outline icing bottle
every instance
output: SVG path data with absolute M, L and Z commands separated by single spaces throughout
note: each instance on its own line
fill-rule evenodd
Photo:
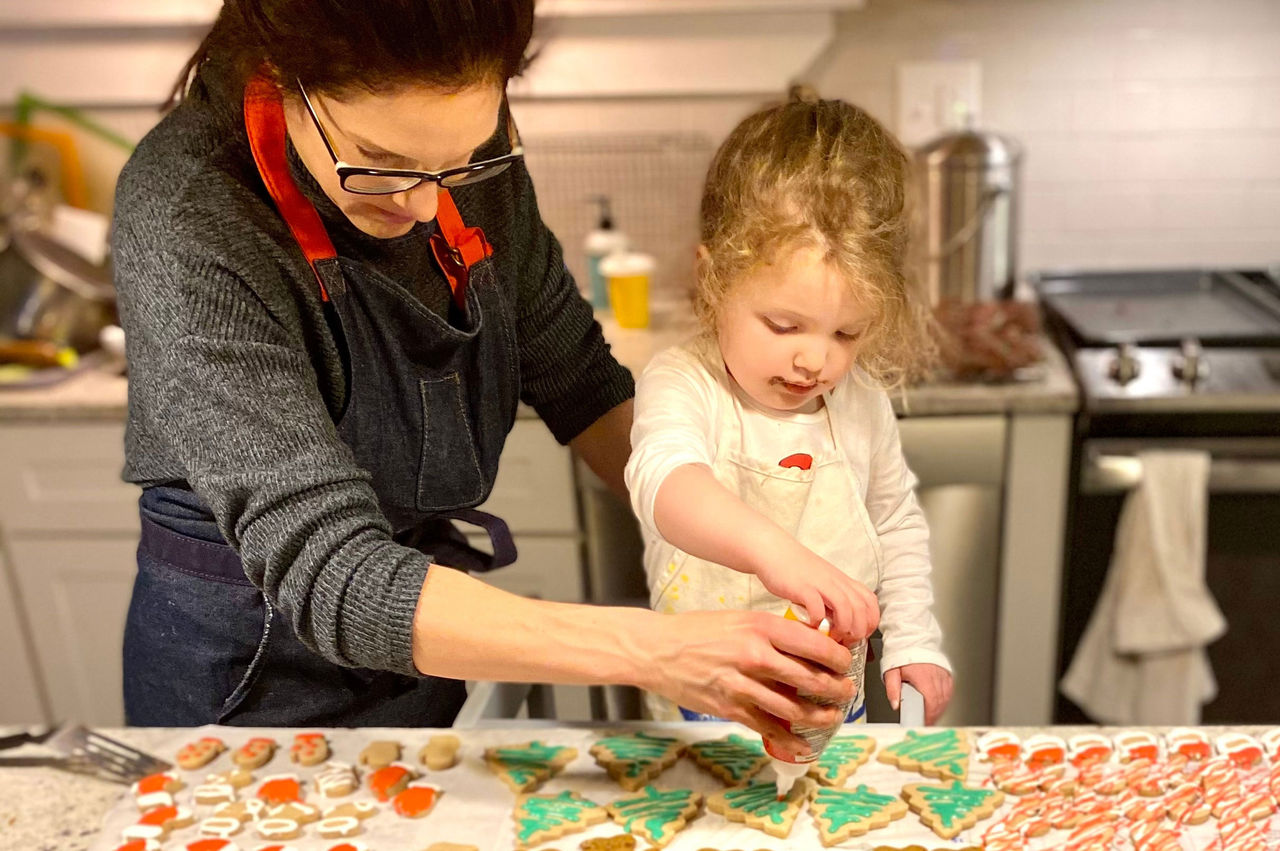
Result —
M 767 740 L 764 746 L 772 761 L 776 776 L 777 798 L 781 800 L 787 796 L 797 779 L 805 775 L 812 764 L 817 761 L 824 749 L 843 724 L 853 704 L 857 701 L 863 691 L 867 642 L 862 640 L 850 647 L 851 663 L 844 675 L 854 682 L 854 696 L 848 701 L 837 703 L 802 692 L 797 696 L 823 706 L 837 705 L 839 709 L 838 721 L 828 727 L 790 726 L 790 731 L 806 742 L 810 750 L 809 755 L 794 761 L 772 751 Z M 831 626 L 825 617 L 817 627 L 826 636 Z M 801 620 L 789 607 L 784 615 L 786 619 Z

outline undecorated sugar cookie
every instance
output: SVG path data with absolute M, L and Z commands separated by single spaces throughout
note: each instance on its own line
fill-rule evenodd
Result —
M 419 758 L 423 765 L 433 771 L 442 771 L 451 768 L 457 764 L 458 759 L 457 754 L 460 747 L 460 740 L 456 735 L 448 734 L 438 734 L 430 737 L 425 745 L 419 750 Z

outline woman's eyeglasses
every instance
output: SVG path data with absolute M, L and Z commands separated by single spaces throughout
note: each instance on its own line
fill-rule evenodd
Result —
M 410 190 L 425 181 L 431 181 L 446 189 L 476 183 L 498 175 L 523 156 L 523 149 L 518 132 L 508 110 L 507 130 L 511 148 L 510 153 L 494 158 L 436 172 L 354 166 L 339 159 L 331 142 L 301 81 L 296 82 L 308 112 L 332 160 L 342 189 L 355 194 L 370 195 L 386 195 Z

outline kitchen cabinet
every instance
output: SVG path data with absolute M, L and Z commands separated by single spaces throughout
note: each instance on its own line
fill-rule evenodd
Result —
M 97 421 L 0 422 L 0 646 L 6 650 L 0 657 L 0 723 L 39 723 L 61 718 L 101 726 L 120 726 L 124 721 L 120 682 L 122 634 L 136 568 L 138 489 L 121 481 L 124 429 L 122 421 Z M 558 445 L 538 419 L 521 418 L 512 430 L 492 496 L 483 508 L 504 517 L 512 529 L 520 555 L 518 563 L 487 575 L 485 581 L 524 595 L 569 602 L 586 600 L 573 471 L 568 450 Z M 558 716 L 569 721 L 591 718 L 591 697 L 586 687 L 556 687 L 555 694 Z

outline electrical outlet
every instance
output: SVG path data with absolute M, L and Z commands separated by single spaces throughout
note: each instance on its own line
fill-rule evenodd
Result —
M 906 146 L 920 146 L 940 134 L 976 124 L 981 107 L 981 67 L 977 61 L 911 61 L 897 64 L 897 135 Z

